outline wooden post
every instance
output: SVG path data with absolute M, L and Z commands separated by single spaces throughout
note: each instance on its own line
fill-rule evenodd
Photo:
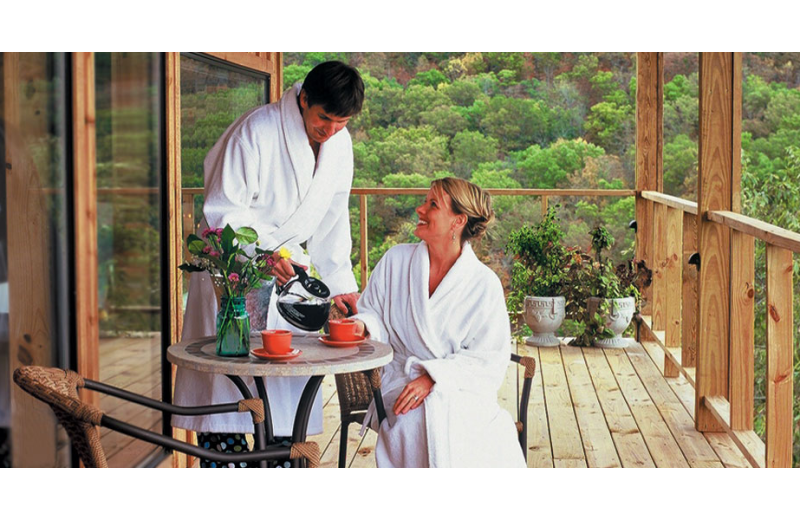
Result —
M 652 258 L 653 273 L 652 294 L 652 330 L 657 331 L 664 331 L 666 327 L 666 302 L 668 289 L 666 281 L 667 250 L 666 246 L 667 206 L 655 202 L 653 214 L 653 226 L 652 237 L 653 241 Z
M 99 376 L 99 320 L 98 295 L 97 192 L 95 101 L 94 53 L 72 53 L 73 82 L 73 120 L 72 124 L 74 159 L 74 204 L 76 301 L 75 318 L 77 333 L 77 371 L 84 377 L 97 380 Z M 99 404 L 98 393 L 81 390 L 81 396 L 84 401 L 95 405 Z
M 640 197 L 641 191 L 663 191 L 662 162 L 661 158 L 663 137 L 663 53 L 639 52 L 637 56 L 636 147 L 636 218 L 637 222 L 636 257 L 645 260 L 649 268 L 653 268 L 653 203 Z M 646 288 L 643 295 L 642 314 L 652 314 L 652 288 Z
M 366 287 L 369 273 L 368 268 L 369 261 L 368 254 L 368 210 L 367 195 L 360 195 L 359 200 L 360 204 L 359 208 L 360 226 L 360 251 L 361 273 L 361 290 L 363 291 Z
M 691 255 L 697 252 L 697 218 L 689 213 L 683 213 L 683 250 L 682 273 L 682 314 L 681 325 L 682 329 L 681 340 L 681 363 L 684 368 L 696 366 L 697 322 L 698 274 L 696 266 L 687 264 Z
M 731 312 L 730 363 L 730 391 L 731 429 L 736 430 L 752 430 L 754 425 L 754 307 L 755 303 L 754 274 L 754 237 L 732 229 L 731 234 L 731 255 L 733 260 L 731 267 Z
M 741 120 L 737 118 L 736 100 L 740 99 L 741 81 L 741 53 L 701 53 L 699 70 L 700 84 L 700 122 L 698 196 L 698 231 L 701 268 L 699 279 L 698 332 L 698 347 L 695 420 L 698 432 L 723 431 L 703 402 L 706 396 L 719 396 L 728 398 L 729 374 L 730 306 L 730 233 L 727 227 L 707 220 L 706 212 L 710 210 L 731 210 L 735 193 L 740 191 L 740 185 L 734 183 L 734 164 L 740 160 L 740 149 L 734 136 L 741 133 Z
M 548 211 L 548 197 L 546 196 L 542 196 L 541 199 L 541 213 L 543 220 L 546 215 Z
M 767 243 L 766 257 L 767 269 L 767 350 L 766 461 L 767 467 L 781 467 L 788 468 L 792 466 L 793 418 L 793 310 L 792 251 Z
M 666 213 L 665 225 L 666 229 L 665 244 L 665 259 L 664 276 L 666 291 L 666 296 L 664 312 L 664 319 L 666 328 L 665 335 L 665 346 L 669 348 L 674 347 L 678 349 L 681 345 L 681 298 L 676 288 L 681 287 L 682 271 L 682 238 L 683 212 L 677 208 L 668 207 Z M 664 376 L 669 377 L 678 377 L 680 368 L 672 362 L 670 357 L 666 355 L 665 360 Z
M 14 467 L 55 467 L 57 463 L 57 430 L 55 417 L 48 406 L 40 402 L 12 382 L 14 370 L 25 365 L 39 365 L 52 366 L 54 362 L 54 325 L 51 319 L 53 315 L 51 256 L 58 253 L 47 243 L 50 228 L 46 199 L 55 195 L 45 195 L 42 189 L 41 178 L 30 152 L 26 133 L 20 127 L 23 122 L 31 123 L 32 111 L 22 112 L 25 84 L 43 79 L 38 69 L 31 74 L 31 58 L 21 53 L 6 52 L 2 54 L 3 65 L 2 74 L 5 156 L 2 163 L 6 186 L 8 265 L 8 372 L 2 376 L 9 382 L 11 429 L 11 462 Z M 47 137 L 46 118 L 42 117 L 31 137 L 32 142 L 40 141 Z

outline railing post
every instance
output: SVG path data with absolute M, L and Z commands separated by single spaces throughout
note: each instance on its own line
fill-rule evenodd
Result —
M 548 211 L 548 197 L 546 196 L 542 196 L 541 199 L 541 213 L 543 219 L 546 215 Z
M 368 276 L 368 219 L 367 220 L 368 212 L 367 196 L 362 194 L 359 198 L 360 238 L 360 252 L 361 274 L 361 289 L 362 293 L 366 287 Z
M 682 313 L 681 325 L 682 329 L 681 338 L 681 363 L 684 368 L 696 367 L 697 321 L 698 289 L 697 285 L 698 281 L 698 273 L 696 267 L 688 263 L 690 257 L 697 252 L 697 219 L 693 214 L 683 213 L 683 250 L 682 273 Z
M 194 195 L 185 193 L 182 196 L 182 220 L 183 250 L 184 258 L 190 258 L 187 246 L 185 240 L 189 234 L 195 233 L 194 200 Z
M 639 52 L 637 56 L 636 133 L 636 218 L 638 225 L 636 240 L 636 257 L 645 261 L 649 267 L 653 268 L 653 203 L 641 197 L 641 191 L 661 191 L 663 187 L 661 154 L 663 139 L 663 53 Z M 646 288 L 643 295 L 642 314 L 652 314 L 652 288 Z
M 754 237 L 732 229 L 731 234 L 731 256 L 737 260 L 731 264 L 731 324 L 730 351 L 730 386 L 729 391 L 731 415 L 731 428 L 735 430 L 752 430 L 754 425 L 754 297 L 755 293 L 754 284 Z
M 667 206 L 654 202 L 652 240 L 653 240 L 652 257 L 653 280 L 652 287 L 652 330 L 657 331 L 664 331 L 666 323 L 666 301 L 668 288 L 666 282 L 667 251 L 666 246 L 666 224 Z
M 703 432 L 724 430 L 704 403 L 704 397 L 720 396 L 727 399 L 729 390 L 730 302 L 730 232 L 726 226 L 707 220 L 708 210 L 731 210 L 740 189 L 736 176 L 740 154 L 741 113 L 736 104 L 741 98 L 741 53 L 701 53 L 699 70 L 700 86 L 700 119 L 698 194 L 698 231 L 701 268 L 699 279 L 698 332 L 698 352 L 696 382 L 696 428 Z
M 667 288 L 664 315 L 666 329 L 665 334 L 665 347 L 670 348 L 680 348 L 682 339 L 681 318 L 681 298 L 677 291 L 682 279 L 682 239 L 683 211 L 669 206 L 666 210 L 665 264 L 664 271 L 665 287 Z M 680 369 L 666 356 L 665 361 L 664 376 L 669 377 L 677 377 Z
M 767 348 L 766 463 L 767 467 L 792 467 L 793 416 L 793 308 L 792 251 L 771 244 L 767 244 L 766 254 L 767 274 Z

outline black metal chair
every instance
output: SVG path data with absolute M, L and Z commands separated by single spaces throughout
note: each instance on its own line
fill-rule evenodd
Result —
M 235 403 L 194 407 L 182 407 L 161 402 L 108 385 L 87 379 L 72 371 L 55 368 L 35 366 L 19 367 L 14 373 L 14 382 L 27 392 L 50 406 L 67 433 L 85 467 L 108 467 L 106 457 L 101 444 L 98 425 L 150 443 L 198 457 L 228 463 L 258 463 L 264 467 L 270 462 L 292 459 L 300 463 L 306 462 L 309 467 L 318 467 L 320 456 L 319 446 L 313 442 L 294 443 L 289 446 L 269 446 L 263 449 L 240 454 L 222 453 L 206 449 L 137 427 L 104 414 L 100 409 L 80 399 L 79 389 L 83 388 L 107 394 L 144 406 L 178 415 L 203 415 L 236 412 L 250 412 L 255 425 L 265 420 L 263 401 L 257 398 L 241 400 Z
M 335 376 L 338 396 L 340 404 L 341 423 L 339 453 L 339 468 L 346 467 L 348 429 L 351 423 L 362 424 L 376 388 L 380 393 L 380 376 L 375 369 L 376 376 L 365 373 L 358 373 L 340 374 Z M 534 358 L 511 354 L 511 361 L 525 367 L 524 381 L 517 411 L 517 422 L 518 438 L 524 457 L 527 462 L 527 412 L 532 382 L 535 372 L 536 362 Z M 386 417 L 381 399 L 378 411 L 379 423 Z

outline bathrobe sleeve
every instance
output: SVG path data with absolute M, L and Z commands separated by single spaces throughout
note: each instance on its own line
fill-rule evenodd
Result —
M 483 288 L 476 305 L 466 305 L 461 308 L 454 303 L 452 319 L 459 319 L 469 331 L 467 338 L 459 350 L 444 357 L 422 361 L 415 358 L 410 362 L 409 375 L 413 378 L 423 374 L 422 369 L 429 374 L 441 391 L 465 391 L 495 396 L 503 381 L 509 363 L 511 338 L 509 321 L 502 287 L 498 279 L 493 276 L 483 278 Z
M 385 324 L 388 323 L 388 309 L 384 306 L 388 303 L 386 299 L 387 289 L 386 284 L 390 282 L 387 275 L 387 266 L 390 254 L 386 254 L 378 263 L 373 271 L 368 283 L 357 304 L 359 313 L 353 316 L 353 319 L 358 319 L 364 322 L 367 330 L 371 337 L 377 341 L 386 343 L 389 339 L 389 334 Z
M 206 172 L 205 181 L 205 190 L 204 215 L 210 228 L 219 228 L 229 224 L 235 230 L 243 226 L 254 227 L 262 243 L 267 242 L 265 238 L 268 234 L 262 225 L 254 217 L 250 204 L 259 195 L 259 187 L 263 181 L 259 177 L 261 173 L 261 157 L 237 136 L 231 136 L 229 142 L 218 144 L 207 157 L 204 166 Z

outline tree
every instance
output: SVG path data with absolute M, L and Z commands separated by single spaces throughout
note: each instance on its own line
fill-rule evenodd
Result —
M 482 133 L 473 131 L 462 131 L 455 135 L 451 142 L 452 156 L 452 168 L 454 173 L 458 176 L 464 178 L 469 178 L 473 170 L 480 164 L 497 160 L 499 151 L 499 142 L 494 138 L 484 136 Z
M 582 170 L 585 166 L 588 157 L 600 157 L 606 153 L 602 148 L 580 139 L 570 140 L 559 140 L 547 148 L 543 148 L 538 145 L 534 145 L 515 155 L 518 178 L 522 180 L 525 187 L 542 189 L 564 187 L 569 174 Z

